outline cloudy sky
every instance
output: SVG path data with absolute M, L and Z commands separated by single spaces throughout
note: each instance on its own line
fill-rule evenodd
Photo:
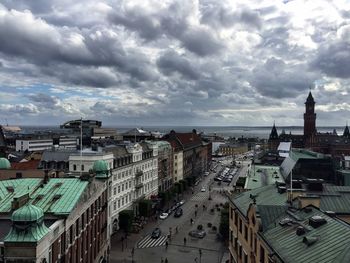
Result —
M 42 125 L 57 125 L 68 120 L 82 117 L 102 120 L 105 125 L 271 125 L 275 119 L 277 125 L 303 125 L 304 102 L 311 86 L 317 105 L 317 125 L 344 125 L 350 118 L 350 1 L 306 0 L 285 1 L 235 0 L 161 0 L 107 0 L 103 1 L 81 0 L 1 0 L 0 8 L 0 123 Z

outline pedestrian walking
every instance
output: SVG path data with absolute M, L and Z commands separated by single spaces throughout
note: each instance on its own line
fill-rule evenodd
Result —
M 192 218 L 190 220 L 191 225 L 193 225 L 194 222 Z
M 166 250 L 168 249 L 168 244 L 169 246 L 168 242 L 167 240 L 165 244 Z
M 165 257 L 165 262 L 163 263 L 168 263 L 168 259 L 166 258 Z
M 178 227 L 176 225 L 176 229 L 175 230 L 177 234 L 178 232 Z
M 161 258 L 161 263 L 164 263 L 164 261 L 162 257 Z
M 186 245 L 187 240 L 185 236 L 184 238 L 184 246 L 186 246 Z

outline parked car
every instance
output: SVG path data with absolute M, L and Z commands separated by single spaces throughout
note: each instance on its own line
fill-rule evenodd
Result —
M 151 238 L 154 239 L 158 239 L 160 237 L 161 233 L 161 232 L 160 228 L 156 228 L 152 231 Z
M 164 220 L 165 219 L 170 215 L 167 213 L 162 213 L 159 217 L 159 218 Z
M 201 189 L 201 192 L 205 192 L 206 190 L 203 186 Z
M 215 176 L 214 181 L 222 181 L 222 178 L 220 177 L 216 177 Z
M 193 230 L 189 232 L 189 234 L 191 237 L 200 238 L 204 238 L 206 236 L 206 232 L 203 230 Z
M 180 208 L 179 208 L 175 211 L 174 216 L 175 217 L 179 217 L 183 215 L 183 210 Z
M 179 202 L 181 206 L 182 205 L 185 203 L 185 200 L 182 200 Z

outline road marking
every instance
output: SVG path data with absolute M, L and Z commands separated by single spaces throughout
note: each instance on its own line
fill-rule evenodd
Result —
M 150 234 L 138 242 L 138 248 L 147 248 L 152 247 L 161 246 L 165 245 L 167 238 L 166 236 L 161 236 L 157 239 L 152 239 Z

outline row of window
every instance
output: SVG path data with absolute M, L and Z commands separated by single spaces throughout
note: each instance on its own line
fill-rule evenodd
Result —
M 114 187 L 113 189 L 113 193 L 115 196 L 118 192 L 118 194 L 131 188 L 132 186 L 132 180 L 130 180 L 126 182 L 121 184 L 122 185 L 118 185 L 118 187 Z
M 128 193 L 130 194 L 126 195 L 119 199 L 113 202 L 113 209 L 114 211 L 124 206 L 125 205 L 126 205 L 131 202 L 132 202 L 132 193 Z

